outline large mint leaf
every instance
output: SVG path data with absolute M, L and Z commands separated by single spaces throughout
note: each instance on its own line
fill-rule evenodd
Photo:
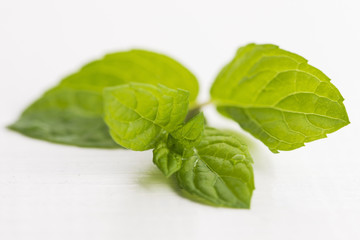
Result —
M 298 55 L 283 50 L 274 45 L 262 45 L 250 44 L 239 49 L 234 59 L 224 67 L 217 77 L 211 89 L 212 100 L 217 106 L 218 111 L 224 115 L 233 119 L 243 128 L 259 139 L 274 152 L 281 150 L 291 150 L 301 147 L 307 142 L 326 137 L 326 134 L 333 132 L 348 124 L 349 120 L 343 102 L 343 98 L 335 86 L 331 83 L 329 78 L 319 70 L 308 64 L 307 60 Z
M 185 149 L 182 158 L 182 165 L 180 169 L 177 173 L 177 178 L 180 186 L 189 192 L 215 205 L 238 208 L 249 208 L 252 194 L 254 187 L 254 176 L 252 166 L 252 160 L 247 148 L 235 134 L 210 128 L 206 128 L 203 136 L 199 144 L 194 147 Z
M 178 62 L 166 56 L 148 51 L 138 50 L 130 50 L 132 51 L 115 53 L 107 55 L 102 59 L 90 63 L 83 67 L 80 71 L 69 76 L 62 80 L 59 85 L 48 91 L 25 110 L 17 121 L 8 128 L 19 132 L 28 136 L 53 142 L 80 146 L 85 147 L 100 147 L 109 148 L 120 147 L 112 139 L 108 133 L 108 129 L 103 120 L 103 103 L 102 92 L 105 87 L 115 86 L 132 82 L 141 82 L 155 84 L 159 83 L 172 88 L 179 88 L 184 89 L 190 92 L 190 102 L 195 101 L 198 91 L 198 84 L 194 75 Z
M 204 130 L 204 117 L 202 113 L 200 113 L 194 117 L 184 124 L 180 126 L 169 134 L 165 135 L 164 138 L 160 140 L 156 146 L 153 151 L 153 161 L 164 174 L 167 178 L 170 176 L 181 168 L 182 162 L 182 156 L 185 148 L 190 148 L 198 144 L 201 140 Z
M 123 85 L 117 87 L 107 88 L 104 91 L 105 121 L 109 127 L 111 135 L 118 144 L 132 150 L 142 151 L 154 148 L 163 136 L 177 129 L 184 121 L 188 111 L 189 99 L 189 92 L 184 90 L 174 90 L 161 85 L 156 86 L 148 84 L 135 83 Z
M 127 83 L 134 82 L 153 84 L 161 84 L 173 89 L 181 88 L 190 92 L 189 102 L 194 102 L 197 96 L 199 88 L 196 78 L 191 72 L 178 62 L 164 55 L 144 50 L 131 50 L 131 51 L 108 54 L 102 59 L 94 61 L 84 66 L 79 72 L 68 77 L 62 80 L 61 85 L 67 85 L 75 86 L 81 89 L 86 89 L 102 91 L 104 87 L 114 86 Z

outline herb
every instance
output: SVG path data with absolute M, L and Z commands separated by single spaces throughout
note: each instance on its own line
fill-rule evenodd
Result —
M 181 168 L 183 158 L 183 154 L 185 149 L 193 149 L 202 140 L 202 136 L 204 131 L 204 117 L 202 113 L 200 113 L 184 124 L 180 125 L 177 129 L 170 134 L 166 134 L 157 144 L 153 151 L 153 161 L 164 174 L 164 175 L 168 177 L 170 176 Z
M 212 128 L 205 128 L 204 135 L 199 144 L 192 148 L 187 148 L 183 154 L 183 162 L 178 174 L 177 178 L 179 185 L 189 192 L 198 196 L 218 206 L 222 206 L 238 208 L 250 208 L 250 202 L 254 186 L 254 176 L 252 166 L 252 159 L 245 144 L 235 135 Z
M 26 109 L 18 120 L 8 128 L 32 137 L 60 143 L 86 147 L 116 148 L 121 146 L 136 151 L 153 150 L 153 162 L 167 177 L 174 176 L 180 187 L 205 202 L 212 205 L 239 208 L 249 208 L 254 187 L 253 161 L 243 140 L 235 133 L 206 126 L 206 121 L 201 110 L 202 104 L 195 104 L 198 88 L 198 84 L 195 76 L 179 63 L 172 59 L 163 55 L 141 50 L 133 50 L 106 55 L 103 59 L 89 63 L 78 72 L 62 80 L 59 85 L 50 90 Z M 307 142 L 326 137 L 326 134 L 336 131 L 349 123 L 342 96 L 326 75 L 319 70 L 308 64 L 306 59 L 270 44 L 262 45 L 250 44 L 239 49 L 234 59 L 222 69 L 211 88 L 211 103 L 215 105 L 220 113 L 238 122 L 241 127 L 263 142 L 273 152 L 292 150 L 301 147 Z
M 155 86 L 153 85 L 132 83 L 112 88 L 105 88 L 104 93 L 105 121 L 110 128 L 110 132 L 114 140 L 119 144 L 129 149 L 139 151 L 152 149 L 162 136 L 175 130 L 179 125 L 183 123 L 188 111 L 189 99 L 189 92 L 182 90 L 173 90 L 161 85 Z
M 115 86 L 132 82 L 141 82 L 155 84 L 160 83 L 171 88 L 180 88 L 190 91 L 189 101 L 194 102 L 198 93 L 198 83 L 194 75 L 179 63 L 169 57 L 159 54 L 142 50 L 132 50 L 127 52 L 122 52 L 106 55 L 103 59 L 92 62 L 83 67 L 80 71 L 69 76 L 62 80 L 59 85 L 50 90 L 26 109 L 18 120 L 13 124 L 9 128 L 31 137 L 59 143 L 79 146 L 83 147 L 116 148 L 121 147 L 114 142 L 108 132 L 108 128 L 103 120 L 103 99 L 102 92 L 105 87 Z
M 262 45 L 250 44 L 239 49 L 234 59 L 224 67 L 216 79 L 211 90 L 212 99 L 219 112 L 239 123 L 241 127 L 260 140 L 274 152 L 281 150 L 292 150 L 304 146 L 304 143 L 326 137 L 326 134 L 333 132 L 348 124 L 349 120 L 343 102 L 343 98 L 340 93 L 325 74 L 308 64 L 307 60 L 295 54 L 283 50 L 274 45 Z

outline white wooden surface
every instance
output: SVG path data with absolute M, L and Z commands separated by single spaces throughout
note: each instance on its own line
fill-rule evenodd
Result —
M 360 205 L 359 108 L 359 63 L 360 21 L 358 1 L 164 1 L 157 0 L 151 1 L 2 1 L 0 6 L 0 239 L 8 240 L 33 239 L 103 239 L 243 239 L 359 239 Z M 295 151 L 273 154 L 260 143 L 249 136 L 250 148 L 254 158 L 256 184 L 251 211 L 210 207 L 193 202 L 183 197 L 172 181 L 164 178 L 152 163 L 152 152 L 139 152 L 87 149 L 58 145 L 27 138 L 3 128 L 15 119 L 26 105 L 68 73 L 77 69 L 82 64 L 107 52 L 135 47 L 154 49 L 171 55 L 184 63 L 198 76 L 202 86 L 201 99 L 207 99 L 207 90 L 219 69 L 232 57 L 237 47 L 252 41 L 260 43 L 274 43 L 305 56 L 315 66 L 323 70 L 340 90 L 344 97 L 351 124 L 323 140 L 315 142 Z M 212 125 L 240 129 L 237 125 L 223 119 L 211 107 L 204 110 Z

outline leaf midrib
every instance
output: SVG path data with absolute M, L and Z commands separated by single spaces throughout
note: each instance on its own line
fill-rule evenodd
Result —
M 261 108 L 278 110 L 278 111 L 291 113 L 308 115 L 312 115 L 326 118 L 341 121 L 345 123 L 345 124 L 349 124 L 350 122 L 339 118 L 333 117 L 326 115 L 315 113 L 308 112 L 294 111 L 277 107 L 276 107 L 272 105 L 255 105 L 245 104 L 241 104 L 231 101 L 219 101 L 213 100 L 214 104 L 218 107 L 236 107 L 244 109 L 261 109 Z

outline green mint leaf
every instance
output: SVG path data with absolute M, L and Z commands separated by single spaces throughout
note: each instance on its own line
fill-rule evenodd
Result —
M 191 147 L 196 145 L 200 142 L 202 134 L 203 134 L 205 121 L 203 113 L 199 113 L 187 122 L 171 133 L 171 136 L 175 138 L 179 144 L 183 145 L 185 147 Z
M 164 55 L 142 50 L 131 50 L 131 51 L 115 53 L 107 55 L 102 59 L 90 63 L 83 67 L 80 71 L 69 76 L 62 80 L 59 85 L 48 91 L 25 110 L 17 121 L 8 127 L 30 137 L 32 137 L 58 143 L 87 147 L 116 148 L 120 146 L 113 141 L 108 132 L 110 132 L 103 119 L 103 99 L 102 94 L 105 87 L 115 86 L 132 82 L 141 82 L 155 84 L 159 83 L 172 88 L 179 88 L 184 89 L 190 92 L 190 102 L 194 102 L 198 92 L 198 83 L 194 75 L 178 62 Z
M 164 137 L 156 146 L 153 151 L 153 161 L 164 174 L 167 177 L 171 176 L 174 173 L 180 169 L 182 162 L 182 155 L 185 148 L 189 148 L 194 146 L 198 144 L 202 137 L 204 130 L 204 117 L 203 113 L 200 113 L 191 119 L 186 123 L 181 125 L 174 131 Z
M 113 141 L 108 131 L 108 128 L 102 118 L 102 95 L 96 92 L 91 92 L 83 90 L 75 89 L 60 86 L 50 90 L 26 109 L 15 123 L 9 126 L 10 129 L 17 131 L 27 136 L 52 142 L 72 145 L 84 147 L 116 148 L 121 147 Z
M 181 167 L 182 163 L 182 156 L 183 148 L 180 147 L 182 146 L 177 145 L 176 140 L 169 135 L 167 135 L 160 141 L 159 141 L 153 151 L 153 161 L 156 166 L 161 170 L 166 177 L 170 177 L 173 173 L 177 172 Z
M 177 173 L 178 182 L 180 186 L 190 193 L 195 195 L 210 203 L 220 206 L 239 208 L 249 208 L 252 194 L 254 187 L 254 176 L 252 166 L 252 159 L 247 148 L 237 136 L 226 132 L 211 128 L 205 128 L 204 134 L 199 144 L 192 148 L 185 149 L 182 159 L 183 159 L 181 168 Z
M 189 91 L 190 95 L 189 99 L 191 103 L 195 101 L 199 90 L 198 82 L 195 76 L 186 68 L 178 62 L 168 56 L 144 50 L 132 50 L 125 52 L 121 52 L 105 55 L 103 59 L 94 61 L 84 66 L 79 72 L 64 79 L 60 85 L 75 86 L 81 89 L 85 89 L 96 90 L 102 92 L 103 88 L 133 82 L 153 84 L 161 84 L 173 89 L 180 88 Z
M 319 70 L 308 64 L 307 60 L 298 55 L 283 50 L 274 45 L 262 45 L 250 44 L 239 49 L 234 59 L 224 67 L 217 77 L 211 89 L 212 100 L 217 106 L 219 112 L 239 123 L 241 127 L 263 142 L 273 152 L 280 150 L 291 150 L 301 147 L 307 142 L 326 137 L 326 134 L 333 132 L 350 123 L 343 102 L 343 98 L 335 86 L 331 83 L 329 78 Z
M 132 83 L 116 87 L 106 88 L 104 92 L 105 120 L 110 129 L 111 136 L 120 145 L 132 150 L 141 151 L 155 148 L 156 144 L 160 141 L 163 136 L 177 129 L 184 121 L 188 111 L 189 99 L 189 92 L 184 90 L 174 90 L 161 85 L 156 86 L 148 84 L 138 83 Z

